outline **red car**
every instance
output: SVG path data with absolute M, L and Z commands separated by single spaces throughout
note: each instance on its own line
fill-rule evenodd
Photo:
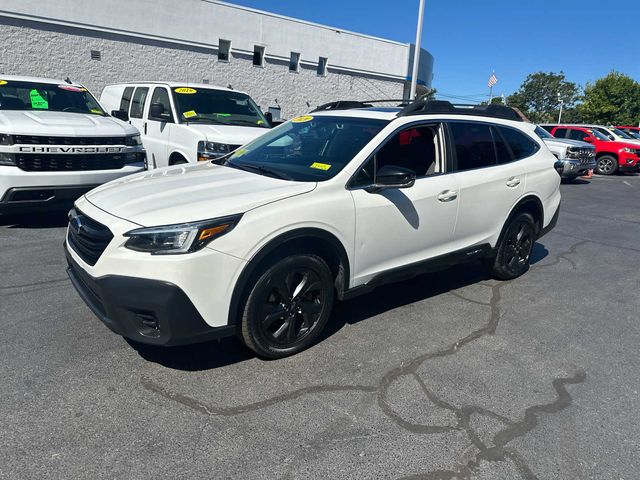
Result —
M 595 146 L 596 150 L 596 163 L 595 172 L 602 175 L 611 175 L 617 172 L 638 172 L 640 167 L 640 144 L 617 141 L 612 141 L 601 133 L 593 129 L 588 127 L 569 125 L 540 125 L 557 138 L 567 138 L 587 142 Z
M 640 127 L 636 126 L 617 126 L 618 129 L 640 140 Z

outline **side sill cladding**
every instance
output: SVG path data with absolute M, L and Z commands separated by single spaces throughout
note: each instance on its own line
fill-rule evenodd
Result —
M 246 287 L 256 280 L 262 269 L 277 259 L 282 258 L 293 252 L 315 253 L 325 258 L 331 269 L 335 279 L 335 285 L 338 299 L 342 300 L 349 287 L 350 267 L 347 253 L 339 239 L 332 234 L 324 230 L 316 228 L 300 228 L 285 233 L 273 239 L 260 250 L 248 263 L 240 275 L 234 287 L 229 309 L 228 320 L 229 325 L 237 324 L 240 313 L 239 309 L 244 299 Z

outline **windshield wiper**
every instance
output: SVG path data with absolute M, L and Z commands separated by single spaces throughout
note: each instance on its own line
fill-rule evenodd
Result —
M 225 165 L 247 171 L 251 171 L 255 172 L 276 178 L 286 180 L 293 180 L 292 178 L 280 172 L 271 169 L 262 165 L 253 165 L 246 163 L 238 163 L 227 161 Z

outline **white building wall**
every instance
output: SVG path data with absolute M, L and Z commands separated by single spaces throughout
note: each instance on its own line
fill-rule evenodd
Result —
M 280 105 L 284 118 L 305 112 L 320 104 L 339 99 L 403 98 L 411 65 L 411 45 L 368 36 L 211 0 L 1 0 L 0 5 L 0 73 L 69 78 L 87 85 L 97 96 L 106 84 L 130 81 L 156 80 L 201 82 L 207 79 L 210 83 L 247 91 L 264 109 Z M 431 85 L 433 57 L 423 50 L 419 79 L 427 86 Z M 217 53 L 219 39 L 231 40 L 232 56 L 230 63 L 218 62 Z M 253 45 L 265 46 L 266 60 L 264 68 L 252 66 Z M 300 73 L 289 72 L 288 63 L 291 51 L 302 53 Z M 327 77 L 317 76 L 316 67 L 320 56 L 329 58 Z M 101 60 L 91 60 L 90 50 L 100 50 Z

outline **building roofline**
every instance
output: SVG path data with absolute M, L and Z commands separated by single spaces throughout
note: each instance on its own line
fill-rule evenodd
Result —
M 365 34 L 327 25 L 278 14 L 275 13 L 231 3 L 221 0 L 200 0 L 204 2 L 216 4 L 241 10 L 281 19 L 311 26 L 325 29 L 340 33 L 344 33 L 356 36 L 392 44 L 402 46 L 409 46 L 410 44 Z

